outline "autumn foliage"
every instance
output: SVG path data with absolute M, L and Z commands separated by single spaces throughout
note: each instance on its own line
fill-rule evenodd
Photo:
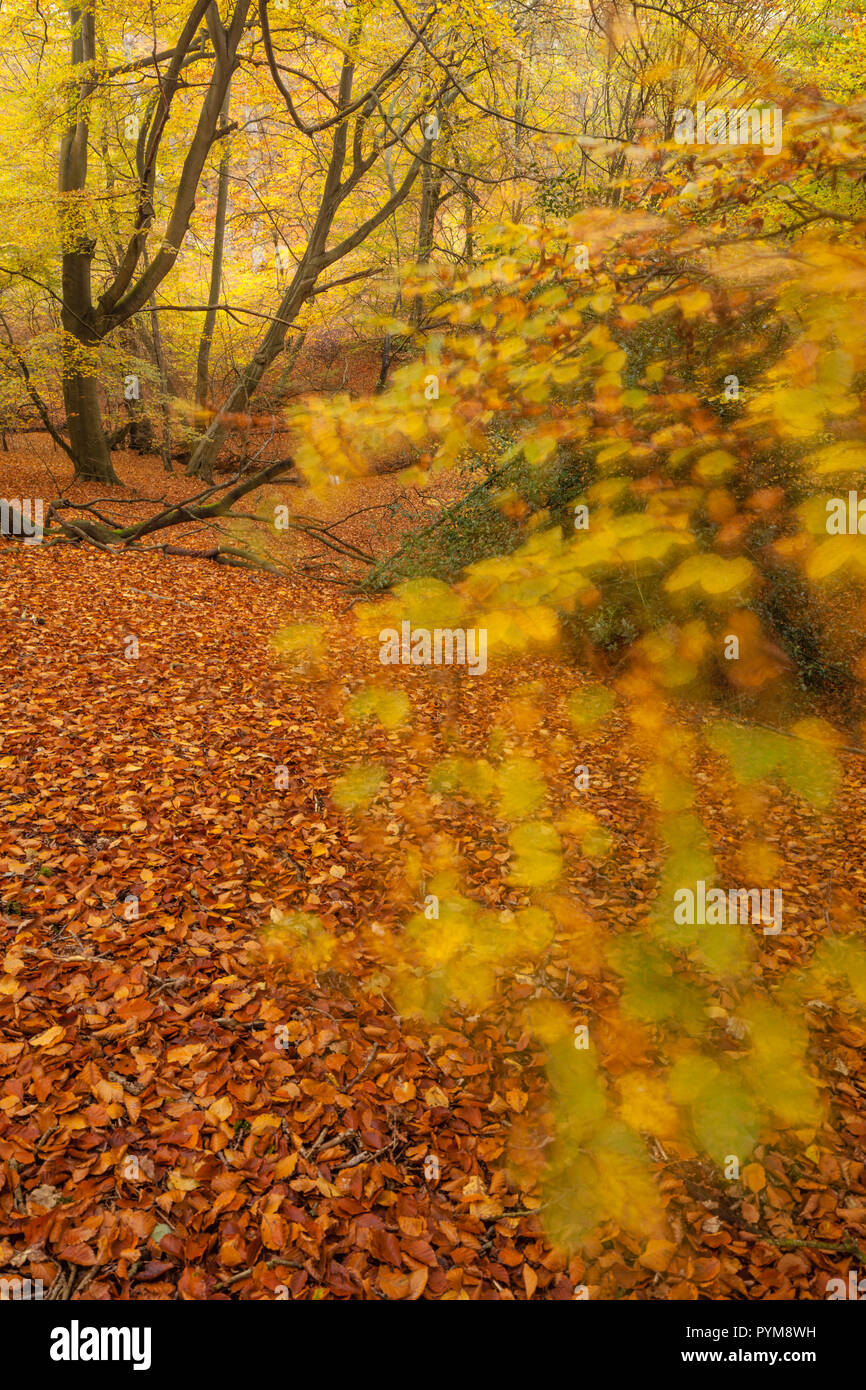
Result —
M 852 90 L 862 43 L 859 15 L 848 53 L 805 80 L 803 32 L 771 62 L 746 23 L 733 38 L 710 5 L 701 41 L 615 5 L 597 35 L 622 83 L 643 21 L 656 58 L 637 86 L 688 106 L 739 82 L 739 101 L 778 109 L 785 137 L 776 153 L 753 143 L 683 144 L 650 115 L 615 133 L 557 132 L 545 146 L 545 195 L 510 204 L 506 192 L 471 227 L 471 254 L 438 255 L 434 239 L 383 275 L 378 301 L 352 310 L 367 343 L 383 330 L 404 350 L 379 382 L 286 395 L 277 405 L 298 491 L 257 487 L 245 518 L 226 515 L 224 539 L 267 572 L 225 573 L 203 561 L 131 551 L 116 530 L 1 551 L 8 620 L 4 645 L 4 973 L 0 979 L 0 1267 L 26 1271 L 66 1297 L 133 1298 L 824 1298 L 829 1279 L 866 1267 L 862 1094 L 866 958 L 862 929 L 866 531 L 857 504 L 866 458 L 864 291 L 866 287 L 866 105 Z M 484 555 L 430 572 L 394 524 L 403 496 L 431 507 L 431 543 L 476 487 L 484 498 Z M 383 632 L 484 632 L 484 666 L 383 657 Z M 345 496 L 379 516 L 311 569 L 304 546 Z M 147 516 L 148 468 L 124 455 L 124 474 L 142 485 L 131 516 Z M 485 10 L 454 6 L 448 17 L 483 41 Z M 442 118 L 448 158 L 460 163 L 467 128 Z M 252 407 L 225 418 L 236 439 L 262 430 Z M 22 496 L 38 465 L 16 451 L 9 461 Z M 267 528 L 281 500 L 297 522 L 286 538 Z M 142 654 L 127 662 L 120 644 L 132 631 Z M 381 461 L 405 462 L 382 489 Z M 190 493 L 170 478 L 168 504 Z

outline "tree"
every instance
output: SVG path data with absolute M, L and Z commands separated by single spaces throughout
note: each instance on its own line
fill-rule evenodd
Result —
M 196 369 L 196 400 L 199 405 L 205 405 L 208 397 L 209 381 L 208 369 L 217 309 L 221 289 L 223 268 L 223 257 L 229 184 L 230 150 L 229 138 L 225 136 L 223 143 L 217 178 L 217 193 L 213 237 L 213 245 L 207 310 L 199 344 Z M 229 122 L 229 90 L 227 89 L 221 116 L 221 125 L 224 130 Z
M 330 287 L 318 285 L 320 275 L 362 245 L 374 230 L 404 201 L 432 147 L 432 137 L 423 139 L 420 150 L 409 152 L 409 164 L 397 189 L 336 244 L 327 245 L 337 215 L 388 149 L 406 146 L 408 134 L 428 106 L 434 108 L 445 96 L 451 84 L 440 84 L 433 99 L 401 116 L 394 127 L 385 122 L 364 150 L 364 140 L 385 93 L 397 80 L 405 80 L 407 64 L 421 41 L 415 36 L 395 59 L 382 63 L 377 71 L 366 72 L 363 92 L 357 96 L 355 86 L 364 22 L 362 6 L 356 6 L 345 19 L 344 37 L 332 36 L 312 48 L 313 54 L 330 62 L 335 51 L 340 54 L 334 97 L 321 86 L 312 63 L 302 76 L 314 93 L 324 91 L 324 105 L 331 111 L 314 119 L 304 119 L 283 79 L 270 28 L 266 5 L 260 11 L 264 44 L 271 74 L 295 129 L 313 146 L 314 160 L 322 160 L 325 170 L 304 249 L 268 327 L 243 371 L 191 456 L 187 473 L 210 479 L 214 462 L 228 429 L 227 416 L 245 412 L 266 371 L 283 348 L 288 333 L 304 303 Z M 302 19 L 295 24 L 295 43 L 302 52 L 311 52 L 306 36 L 322 31 Z M 327 155 L 321 150 L 319 138 L 324 135 L 331 144 Z M 422 31 L 429 27 L 434 12 L 430 9 L 421 24 Z M 352 164 L 346 173 L 350 128 Z M 367 273 L 361 270 L 348 279 Z
M 146 305 L 174 265 L 194 207 L 196 192 L 205 162 L 214 141 L 227 133 L 218 122 L 248 20 L 250 0 L 235 0 L 225 26 L 213 0 L 195 0 L 172 49 L 106 72 L 97 63 L 97 0 L 70 10 L 71 64 L 67 90 L 67 126 L 60 147 L 59 176 L 62 258 L 62 324 L 64 331 L 63 393 L 77 477 L 117 483 L 101 418 L 98 381 L 92 350 Z M 127 116 L 127 128 L 136 139 L 135 164 L 136 188 L 132 224 L 118 269 L 93 301 L 93 262 L 99 247 L 86 194 L 92 106 L 106 81 L 126 72 L 141 72 L 152 64 L 157 68 L 157 81 L 148 99 L 144 121 Z M 142 266 L 145 247 L 154 219 L 153 193 L 160 148 L 185 69 L 204 60 L 211 67 L 161 243 L 155 256 Z M 210 46 L 205 45 L 204 24 Z
M 292 15 L 282 40 L 291 56 L 276 45 L 265 5 L 260 8 L 263 40 L 271 75 L 288 113 L 291 128 L 306 149 L 301 157 L 314 172 L 319 190 L 312 210 L 301 213 L 307 234 L 294 271 L 275 309 L 272 321 L 190 458 L 188 473 L 208 479 L 233 416 L 245 413 L 269 366 L 278 356 L 302 309 L 315 297 L 372 273 L 362 268 L 320 285 L 320 276 L 363 246 L 403 205 L 420 175 L 423 184 L 418 245 L 422 260 L 428 255 L 443 176 L 466 190 L 465 176 L 448 165 L 447 141 L 439 138 L 446 121 L 467 99 L 469 87 L 490 64 L 483 45 L 495 9 L 480 2 L 470 24 L 468 18 L 459 28 L 440 18 L 435 5 L 427 6 L 415 20 L 398 4 L 399 23 L 386 26 L 382 15 L 356 3 L 345 12 L 340 33 L 327 33 L 309 13 Z M 402 155 L 402 175 L 394 177 L 392 156 Z M 291 73 L 296 82 L 294 96 L 282 74 Z M 286 0 L 278 9 L 290 10 Z

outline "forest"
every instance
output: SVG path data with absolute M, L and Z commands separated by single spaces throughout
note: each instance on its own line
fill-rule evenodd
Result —
M 0 953 L 0 1301 L 127 1303 L 315 1301 L 570 1301 L 742 1311 L 866 1298 L 866 334 L 866 4 L 859 0 L 106 0 L 8 0 L 0 16 Z

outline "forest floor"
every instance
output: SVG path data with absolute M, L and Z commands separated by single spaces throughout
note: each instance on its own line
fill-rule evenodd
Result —
M 866 1268 L 864 1029 L 829 1009 L 814 1024 L 832 1084 L 831 1113 L 804 1159 L 799 1145 L 758 1149 L 750 1183 L 722 1183 L 713 1167 L 677 1147 L 654 1154 L 671 1236 L 655 1241 L 608 1227 L 576 1253 L 557 1250 L 545 1238 L 539 1189 L 521 1185 L 508 1161 L 512 1135 L 544 1101 L 544 1054 L 520 1025 L 520 1001 L 547 994 L 601 1020 L 612 989 L 602 970 L 578 978 L 554 954 L 534 976 L 515 975 L 481 1014 L 428 1024 L 399 1016 L 384 994 L 363 986 L 369 925 L 396 916 L 383 867 L 396 834 L 396 816 L 461 729 L 467 753 L 481 753 L 493 723 L 518 728 L 529 703 L 550 701 L 550 716 L 528 727 L 527 742 L 556 740 L 563 668 L 543 660 L 446 684 L 435 670 L 397 673 L 412 702 L 411 730 L 349 725 L 341 712 L 347 696 L 379 674 L 374 650 L 363 654 L 348 620 L 351 591 L 302 577 L 282 579 L 159 554 L 114 558 L 88 548 L 0 543 L 1 919 L 4 956 L 0 994 L 0 1273 L 41 1278 L 53 1298 L 350 1298 L 569 1299 L 584 1285 L 590 1298 L 823 1298 L 827 1278 Z M 774 802 L 766 831 L 784 847 L 786 912 L 797 928 L 765 954 L 766 975 L 808 952 L 838 903 L 860 903 L 866 886 L 865 759 L 852 756 L 832 833 L 792 805 Z M 658 851 L 614 724 L 594 746 L 593 806 L 618 838 L 620 872 L 581 860 L 570 870 L 569 892 L 634 922 L 658 868 Z M 325 968 L 303 985 L 264 959 L 259 937 L 273 907 L 314 912 L 357 951 L 357 973 Z M 479 810 L 441 800 L 442 827 L 458 837 L 472 890 L 493 906 L 520 906 L 521 894 L 503 889 L 498 871 L 510 854 L 505 829 Z M 356 756 L 386 762 L 392 783 L 377 846 L 364 836 L 328 795 L 334 778 Z M 334 620 L 329 680 L 304 685 L 282 669 L 271 640 L 279 626 L 325 612 Z M 55 496 L 36 453 L 2 455 L 7 496 Z M 729 789 L 708 777 L 703 790 L 723 856 L 737 847 Z M 162 496 L 167 484 L 159 462 L 120 455 L 117 471 L 145 497 Z M 396 485 L 381 478 L 353 485 L 352 506 L 380 506 Z M 130 490 L 78 487 L 73 496 L 131 498 Z M 177 477 L 167 481 L 172 498 L 196 490 Z M 288 769 L 288 788 L 275 790 L 275 766 Z M 130 635 L 138 638 L 138 659 L 126 659 Z M 613 1039 L 605 1065 L 618 1067 Z

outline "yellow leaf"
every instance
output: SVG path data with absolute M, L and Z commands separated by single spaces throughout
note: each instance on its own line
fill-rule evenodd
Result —
M 647 307 L 637 304 L 626 304 L 621 307 L 619 311 L 620 320 L 624 323 L 631 324 L 639 322 L 650 316 L 650 311 Z
M 324 1196 L 331 1197 L 340 1197 L 342 1194 L 335 1184 L 328 1181 L 321 1176 L 316 1179 L 316 1187 Z
M 208 1115 L 221 1121 L 228 1120 L 232 1113 L 233 1109 L 233 1105 L 231 1099 L 227 1096 L 220 1096 L 208 1109 Z
M 671 594 L 699 587 L 708 595 L 728 594 L 745 586 L 751 579 L 753 567 L 749 561 L 742 557 L 728 559 L 715 555 L 703 554 L 686 558 L 665 580 L 665 587 Z
M 179 1169 L 173 1169 L 168 1173 L 167 1182 L 167 1186 L 170 1190 L 183 1192 L 190 1191 L 197 1189 L 199 1184 L 196 1179 L 184 1176 Z
M 355 694 L 346 707 L 346 716 L 354 721 L 364 721 L 374 717 L 386 728 L 395 728 L 404 723 L 409 716 L 410 706 L 407 696 L 401 691 L 393 691 L 381 686 L 371 686 Z
M 448 1095 L 437 1085 L 431 1085 L 424 1093 L 423 1097 L 426 1105 L 432 1108 L 447 1108 L 449 1105 Z
M 760 1192 L 766 1185 L 766 1177 L 765 1172 L 761 1164 L 754 1162 L 745 1166 L 742 1171 L 742 1179 L 748 1189 L 754 1193 Z
M 694 289 L 679 296 L 677 301 L 685 318 L 690 319 L 706 312 L 712 306 L 712 300 L 710 295 L 706 290 Z
M 857 560 L 857 548 L 859 537 L 851 536 L 840 536 L 831 538 L 815 549 L 806 561 L 805 570 L 808 577 L 817 580 L 824 579 L 846 565 Z
M 333 784 L 331 795 L 336 804 L 343 810 L 356 810 L 368 804 L 380 793 L 385 781 L 385 771 L 383 766 L 359 764 Z
M 277 1115 L 266 1113 L 255 1116 L 251 1122 L 250 1127 L 252 1133 L 256 1133 L 268 1128 L 279 1128 L 282 1119 Z M 228 1118 L 228 1116 L 224 1116 L 220 1118 Z M 211 1107 L 212 1112 L 215 1107 Z
M 541 887 L 553 883 L 560 877 L 562 870 L 561 841 L 553 826 L 543 822 L 526 822 L 515 829 L 509 837 L 510 842 L 517 855 L 510 876 L 512 882 L 520 886 L 531 887 Z
M 470 1177 L 463 1187 L 462 1192 L 463 1197 L 471 1199 L 476 1197 L 480 1198 L 486 1196 L 486 1191 L 480 1177 L 477 1174 Z
M 694 467 L 694 474 L 703 482 L 712 482 L 728 473 L 737 466 L 737 461 L 734 456 L 723 450 L 715 450 L 699 458 Z
M 841 473 L 862 472 L 866 467 L 866 441 L 854 440 L 842 441 L 819 450 L 814 459 L 814 471 L 820 475 Z
M 471 1205 L 470 1210 L 473 1217 L 479 1220 L 491 1220 L 503 1215 L 504 1209 L 502 1203 L 496 1199 L 486 1198 Z
M 662 1137 L 675 1135 L 678 1127 L 678 1113 L 668 1098 L 664 1082 L 644 1072 L 635 1072 L 619 1077 L 618 1084 L 622 1099 L 620 1110 L 623 1120 L 633 1129 Z

